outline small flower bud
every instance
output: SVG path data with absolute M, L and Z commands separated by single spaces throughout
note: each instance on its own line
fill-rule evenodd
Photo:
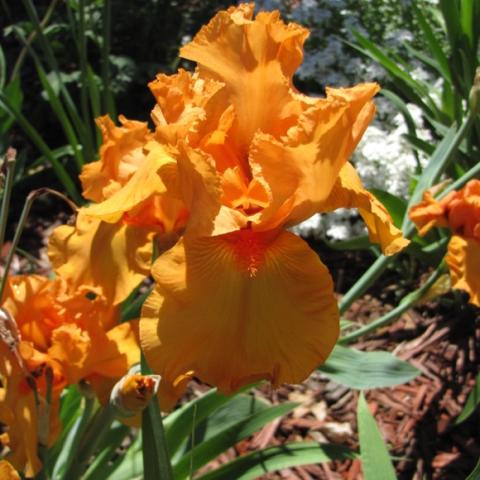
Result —
M 110 404 L 117 410 L 117 416 L 124 417 L 130 417 L 142 411 L 148 404 L 151 399 L 157 392 L 160 381 L 160 376 L 156 375 L 126 374 L 112 389 L 110 400 Z

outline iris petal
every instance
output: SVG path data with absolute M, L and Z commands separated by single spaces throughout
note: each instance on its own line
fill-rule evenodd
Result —
M 186 372 L 193 371 L 196 376 L 228 393 L 243 385 L 262 378 L 268 379 L 276 385 L 285 382 L 300 382 L 318 365 L 324 362 L 337 340 L 339 317 L 330 276 L 325 266 L 303 240 L 288 232 L 263 234 L 246 230 L 219 237 L 194 239 L 186 238 L 158 259 L 153 268 L 153 274 L 158 286 L 144 304 L 140 326 L 141 345 L 151 368 L 171 382 Z

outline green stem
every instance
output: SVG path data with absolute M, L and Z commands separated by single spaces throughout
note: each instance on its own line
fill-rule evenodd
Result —
M 64 100 L 68 112 L 80 138 L 85 153 L 84 157 L 88 159 L 94 158 L 94 149 L 91 143 L 92 139 L 88 136 L 88 132 L 79 115 L 76 106 L 65 85 L 61 76 L 61 71 L 49 41 L 46 37 L 40 23 L 34 3 L 30 0 L 21 0 L 27 12 L 29 18 L 38 34 L 39 41 L 50 69 L 55 76 L 60 88 L 60 92 Z
M 16 150 L 9 148 L 3 160 L 7 172 L 4 187 L 0 216 L 0 253 L 3 247 L 3 246 L 8 218 L 11 194 L 13 186 L 16 162 Z
M 7 257 L 5 262 L 4 273 L 0 281 L 0 298 L 3 298 L 3 292 L 5 287 L 14 253 L 18 244 L 18 242 L 22 233 L 32 205 L 35 198 L 35 192 L 31 192 L 27 197 L 14 236 L 11 247 L 8 252 Z
M 92 135 L 91 126 L 92 119 L 89 111 L 88 104 L 87 77 L 87 38 L 85 32 L 85 0 L 79 0 L 79 18 L 78 41 L 78 46 L 80 63 L 81 85 L 81 109 L 84 123 L 88 128 L 90 137 Z
M 387 325 L 403 313 L 411 308 L 432 286 L 444 272 L 444 267 L 442 263 L 432 274 L 424 284 L 418 289 L 404 297 L 396 308 L 374 321 L 360 328 L 355 331 L 340 338 L 338 343 L 343 344 L 349 343 L 356 340 L 360 337 Z
M 376 260 L 362 276 L 357 281 L 340 300 L 339 307 L 340 314 L 343 314 L 353 303 L 359 297 L 381 276 L 386 269 L 393 258 L 382 255 L 380 255 Z
M 38 34 L 36 30 L 31 32 L 26 41 L 28 45 L 23 47 L 16 61 L 14 66 L 10 77 L 10 81 L 13 81 L 19 75 L 21 67 L 26 57 L 28 48 L 33 42 Z M 59 0 L 53 0 L 48 7 L 46 12 L 43 18 L 40 23 L 41 28 L 43 29 L 47 26 Z
M 91 418 L 96 399 L 85 396 L 83 398 L 83 410 L 81 416 L 76 421 L 74 425 L 68 434 L 64 444 L 64 449 L 61 453 L 66 452 L 65 461 L 57 462 L 53 470 L 52 476 L 55 480 L 62 477 L 66 480 L 68 478 L 61 474 L 61 470 L 69 470 L 74 462 L 75 463 L 77 457 L 79 445 L 83 435 Z
M 142 414 L 142 448 L 144 468 L 144 480 L 174 480 L 173 472 L 168 451 L 164 428 L 158 401 L 157 397 L 154 396 L 147 407 Z M 142 353 L 141 362 L 141 366 L 142 374 L 146 375 L 152 373 Z
M 99 409 L 91 420 L 83 437 L 80 443 L 78 455 L 72 462 L 63 475 L 63 480 L 75 480 L 80 479 L 86 470 L 90 459 L 108 431 L 115 417 L 115 409 L 108 404 L 106 406 Z

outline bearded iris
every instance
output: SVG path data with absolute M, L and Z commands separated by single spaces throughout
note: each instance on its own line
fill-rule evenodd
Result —
M 253 19 L 253 5 L 245 4 L 217 14 L 179 54 L 198 63 L 193 75 L 184 71 L 172 76 L 159 75 L 150 86 L 158 102 L 153 112 L 159 139 L 168 142 L 177 161 L 177 185 L 189 214 L 184 235 L 177 245 L 157 259 L 151 271 L 157 286 L 144 305 L 140 326 L 141 346 L 152 369 L 171 382 L 189 372 L 227 393 L 257 379 L 267 379 L 275 385 L 285 382 L 298 383 L 327 358 L 338 337 L 339 316 L 329 271 L 304 241 L 286 230 L 317 212 L 326 212 L 341 207 L 357 207 L 366 222 L 372 241 L 379 243 L 387 255 L 396 253 L 408 243 L 394 226 L 385 208 L 365 189 L 348 159 L 374 114 L 372 98 L 378 90 L 377 84 L 363 84 L 344 89 L 327 88 L 325 98 L 306 97 L 295 89 L 291 78 L 303 59 L 303 43 L 309 32 L 296 24 L 284 25 L 277 12 L 261 12 Z

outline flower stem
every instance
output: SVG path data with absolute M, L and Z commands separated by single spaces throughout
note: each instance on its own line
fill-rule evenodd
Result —
M 344 336 L 339 339 L 339 344 L 346 344 L 356 340 L 360 337 L 378 329 L 390 323 L 403 313 L 411 308 L 432 286 L 438 279 L 444 271 L 444 265 L 442 261 L 439 267 L 435 270 L 425 283 L 421 287 L 405 296 L 400 302 L 398 306 L 386 314 L 370 323 L 358 329 L 351 333 Z
M 77 209 L 75 204 L 62 194 L 51 189 L 47 188 L 43 188 L 32 191 L 28 194 L 13 238 L 11 248 L 10 248 L 5 261 L 4 273 L 0 281 L 0 298 L 2 298 L 8 276 L 9 271 L 12 260 L 20 238 L 24 228 L 31 208 L 35 199 L 45 194 L 53 194 L 63 199 L 75 210 Z
M 95 403 L 94 397 L 91 398 L 86 395 L 83 399 L 83 411 L 68 434 L 64 444 L 65 452 L 65 459 L 55 464 L 52 475 L 53 479 L 62 478 L 66 479 L 74 477 L 69 477 L 62 474 L 62 470 L 69 472 L 76 460 L 81 439 L 91 418 Z
M 4 167 L 6 171 L 6 176 L 1 207 L 0 214 L 0 252 L 2 250 L 5 236 L 6 226 L 7 225 L 10 201 L 13 184 L 16 162 L 16 150 L 12 148 L 9 148 L 6 153 L 3 162 L 2 168 Z
M 166 480 L 174 480 L 173 472 L 167 447 L 166 439 L 161 414 L 157 397 L 154 395 L 147 408 L 143 411 L 142 418 L 142 444 L 144 468 L 144 480 L 155 480 L 159 479 Z M 141 365 L 142 374 L 147 375 L 152 373 L 142 354 Z
M 384 272 L 393 258 L 382 255 L 380 255 L 364 274 L 357 281 L 340 300 L 339 305 L 339 310 L 341 315 L 352 305 L 354 301 L 362 295 Z

